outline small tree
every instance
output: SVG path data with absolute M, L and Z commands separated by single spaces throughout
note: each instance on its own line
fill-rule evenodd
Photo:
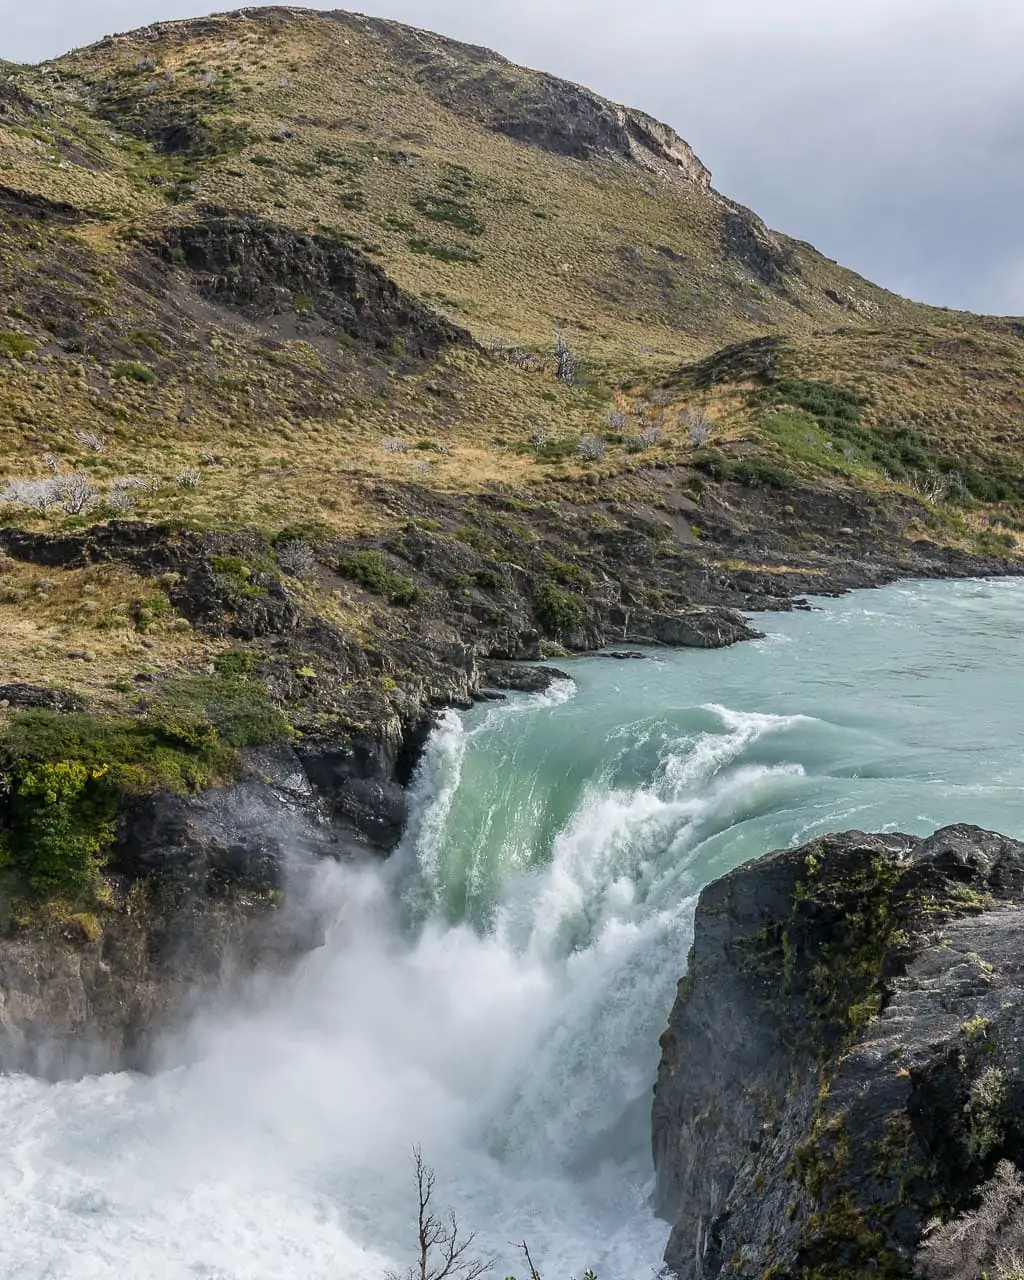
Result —
M 605 442 L 600 438 L 593 436 L 587 436 L 582 439 L 578 447 L 579 455 L 584 459 L 590 461 L 597 461 L 604 457 L 606 450 Z
M 420 1147 L 414 1147 L 413 1156 L 418 1199 L 418 1262 L 403 1273 L 386 1272 L 386 1280 L 478 1280 L 493 1268 L 494 1259 L 480 1259 L 471 1253 L 477 1233 L 463 1234 L 453 1209 L 449 1208 L 443 1216 L 434 1211 L 433 1199 L 436 1177 L 434 1170 L 425 1163 Z
M 694 449 L 701 449 L 708 442 L 713 432 L 714 424 L 704 409 L 691 409 L 683 411 L 680 417 L 680 425 L 688 430 L 691 444 Z

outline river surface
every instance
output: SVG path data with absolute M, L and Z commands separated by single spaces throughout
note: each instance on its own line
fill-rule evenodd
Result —
M 909 584 L 821 603 L 821 612 L 764 617 L 765 640 L 723 651 L 662 653 L 643 663 L 591 658 L 570 665 L 577 684 L 447 717 L 431 741 L 416 787 L 414 820 L 401 852 L 384 868 L 321 867 L 312 890 L 335 920 L 328 942 L 288 978 L 258 981 L 244 1006 L 201 1019 L 158 1076 L 113 1075 L 54 1086 L 19 1077 L 0 1079 L 0 1277 L 35 1280 L 376 1280 L 410 1262 L 415 1228 L 410 1148 L 417 1143 L 437 1172 L 438 1207 L 451 1204 L 504 1276 L 518 1269 L 512 1241 L 527 1240 L 546 1280 L 567 1280 L 592 1265 L 602 1280 L 641 1280 L 658 1267 L 668 1230 L 650 1216 L 649 1102 L 661 1034 L 689 946 L 695 896 L 707 881 L 743 861 L 837 828 L 923 832 L 960 820 L 1024 836 L 1024 681 L 1020 676 L 1024 583 Z

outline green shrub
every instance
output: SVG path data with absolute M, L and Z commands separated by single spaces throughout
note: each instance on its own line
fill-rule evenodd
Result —
M 576 564 L 560 560 L 550 553 L 544 551 L 543 558 L 551 579 L 560 585 L 572 587 L 579 589 L 588 586 L 591 581 L 590 575 Z
M 244 598 L 255 598 L 265 595 L 265 589 L 252 582 L 253 566 L 240 557 L 215 555 L 210 557 L 210 565 L 223 586 L 232 594 Z
M 500 589 L 505 584 L 505 578 L 501 571 L 495 568 L 486 567 L 474 573 L 474 580 L 477 586 L 483 589 L 492 591 Z
M 271 704 L 266 689 L 256 680 L 217 674 L 212 676 L 181 677 L 168 682 L 157 705 L 181 713 L 199 712 L 209 720 L 216 730 L 219 743 L 233 749 L 265 745 L 289 736 L 290 727 L 284 714 Z
M 395 604 L 409 605 L 419 599 L 422 593 L 411 578 L 391 569 L 384 552 L 367 550 L 354 553 L 340 562 L 337 569 L 340 575 L 356 583 L 373 594 L 388 598 Z
M 131 361 L 121 361 L 115 363 L 111 368 L 111 376 L 116 379 L 133 381 L 145 385 L 154 385 L 158 381 L 157 376 L 152 370 L 141 364 Z
M 26 335 L 15 332 L 0 332 L 0 353 L 6 353 L 13 358 L 20 359 L 27 355 L 35 352 L 38 348 L 38 343 Z
M 467 234 L 474 236 L 480 236 L 486 228 L 473 210 L 468 206 L 448 196 L 428 194 L 415 197 L 412 202 L 413 206 L 421 215 L 429 220 L 450 225 Z
M 321 521 L 303 521 L 288 525 L 275 534 L 271 540 L 273 546 L 294 542 L 308 542 L 315 545 L 331 541 L 337 537 L 335 530 L 329 525 Z
M 495 555 L 500 549 L 494 539 L 484 531 L 472 525 L 461 525 L 452 529 L 451 536 L 458 541 L 472 548 L 483 555 Z
M 803 410 L 813 416 L 828 433 L 835 434 L 850 426 L 856 427 L 860 422 L 865 409 L 871 404 L 871 398 L 831 384 L 793 379 L 781 379 L 752 394 L 754 402 L 767 406 L 790 406 Z
M 226 650 L 216 655 L 213 661 L 215 671 L 218 675 L 231 678 L 237 678 L 250 675 L 253 671 L 260 655 L 254 651 L 240 650 Z
M 589 619 L 589 611 L 584 601 L 577 596 L 563 590 L 552 581 L 545 581 L 540 585 L 535 602 L 535 614 L 543 630 L 557 639 L 577 632 L 583 628 Z
M 785 489 L 793 483 L 793 477 L 784 467 L 767 458 L 755 456 L 738 459 L 729 458 L 715 449 L 696 454 L 691 463 L 696 469 L 715 479 L 732 481 L 749 488 L 770 488 Z
M 412 252 L 446 262 L 455 263 L 475 264 L 482 261 L 482 256 L 472 251 L 456 246 L 443 245 L 422 238 L 412 237 L 407 242 L 408 246 Z
M 236 776 L 239 766 L 238 748 L 278 741 L 290 732 L 285 716 L 270 703 L 265 689 L 255 681 L 199 676 L 169 680 L 141 715 L 129 718 L 33 710 L 10 711 L 0 726 L 0 795 L 6 795 L 0 864 L 22 873 L 31 893 L 86 901 L 102 893 L 102 860 L 114 836 L 116 814 L 125 796 L 163 789 L 189 795 Z
M 116 798 L 105 767 L 91 768 L 76 760 L 26 765 L 8 780 L 8 839 L 0 856 L 0 863 L 23 872 L 30 890 L 41 896 L 58 894 L 79 900 L 93 898 L 99 890 L 103 852 L 113 840 Z

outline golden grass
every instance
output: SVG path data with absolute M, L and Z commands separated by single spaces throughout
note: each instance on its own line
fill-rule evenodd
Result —
M 185 620 L 175 616 L 158 586 L 119 567 L 105 565 L 74 569 L 39 568 L 0 555 L 0 642 L 5 682 L 62 687 L 87 696 L 93 706 L 115 708 L 125 704 L 125 690 L 112 687 L 129 681 L 140 672 L 195 667 L 208 662 L 219 646 L 197 638 Z M 163 600 L 154 611 L 154 600 Z

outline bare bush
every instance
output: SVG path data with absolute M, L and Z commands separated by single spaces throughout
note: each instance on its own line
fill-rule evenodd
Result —
M 696 449 L 703 448 L 709 441 L 714 429 L 714 423 L 703 408 L 684 410 L 680 415 L 680 426 L 688 432 L 690 443 Z
M 534 352 L 524 347 L 510 343 L 503 339 L 493 339 L 488 345 L 488 351 L 493 358 L 523 369 L 536 370 L 543 366 L 543 360 Z
M 596 436 L 588 436 L 581 439 L 578 449 L 579 455 L 584 459 L 590 461 L 597 461 L 604 457 L 606 450 L 606 443 Z
M 200 473 L 196 468 L 190 467 L 185 467 L 177 478 L 177 484 L 179 488 L 190 490 L 196 489 L 200 482 Z
M 574 385 L 577 381 L 583 364 L 573 350 L 566 336 L 562 331 L 558 330 L 555 334 L 554 344 L 557 378 L 568 385 Z
M 386 437 L 381 440 L 381 449 L 388 453 L 404 453 L 408 451 L 409 445 L 402 439 L 395 437 Z
M 926 1237 L 917 1257 L 917 1272 L 921 1280 L 976 1280 L 985 1274 L 993 1280 L 1018 1280 L 1024 1272 L 1024 1181 L 1019 1170 L 1008 1161 L 1001 1161 L 997 1168 L 994 1178 L 983 1187 L 978 1207 L 945 1224 L 934 1222 L 926 1229 Z
M 79 472 L 57 478 L 54 482 L 59 493 L 60 504 L 65 512 L 74 515 L 86 513 L 98 501 L 98 494 L 92 479 L 84 473 Z
M 629 420 L 626 414 L 619 410 L 613 409 L 607 414 L 607 422 L 609 429 L 617 433 L 621 433 L 626 431 L 629 425 Z
M 51 452 L 47 452 L 42 455 L 41 461 L 44 468 L 53 473 L 57 473 L 61 470 L 62 464 L 62 460 L 60 456 Z
M 112 487 L 107 493 L 107 501 L 111 509 L 118 514 L 127 514 L 135 508 L 135 500 L 130 492 Z
M 949 488 L 949 478 L 934 470 L 928 470 L 913 477 L 909 482 L 909 487 L 928 501 L 934 503 L 941 502 L 947 495 Z
M 59 482 L 52 478 L 40 480 L 36 479 L 13 478 L 7 481 L 0 489 L 0 503 L 25 506 L 44 514 L 51 508 L 60 504 L 61 496 Z
M 73 437 L 76 443 L 83 448 L 93 452 L 102 453 L 105 451 L 105 444 L 101 437 L 94 433 L 80 430 L 73 433 Z
M 386 1272 L 387 1280 L 478 1280 L 493 1268 L 494 1260 L 474 1257 L 472 1251 L 476 1233 L 464 1234 L 452 1209 L 441 1216 L 433 1210 L 433 1200 L 436 1178 L 435 1171 L 426 1164 L 418 1146 L 413 1153 L 418 1199 L 418 1256 L 416 1264 L 402 1273 Z
M 655 426 L 650 426 L 639 430 L 634 438 L 636 448 L 640 451 L 646 451 L 656 446 L 660 439 L 660 429 Z
M 292 540 L 281 543 L 277 548 L 277 559 L 284 572 L 298 579 L 308 578 L 316 570 L 318 562 L 312 546 L 307 542 L 299 540 Z
M 135 508 L 135 493 L 148 487 L 146 481 L 134 476 L 125 476 L 114 479 L 108 488 L 107 500 L 111 508 L 119 514 L 126 514 Z
M 659 388 L 651 393 L 651 401 L 656 407 L 663 408 L 671 404 L 675 398 L 675 394 L 672 390 L 665 388 Z

